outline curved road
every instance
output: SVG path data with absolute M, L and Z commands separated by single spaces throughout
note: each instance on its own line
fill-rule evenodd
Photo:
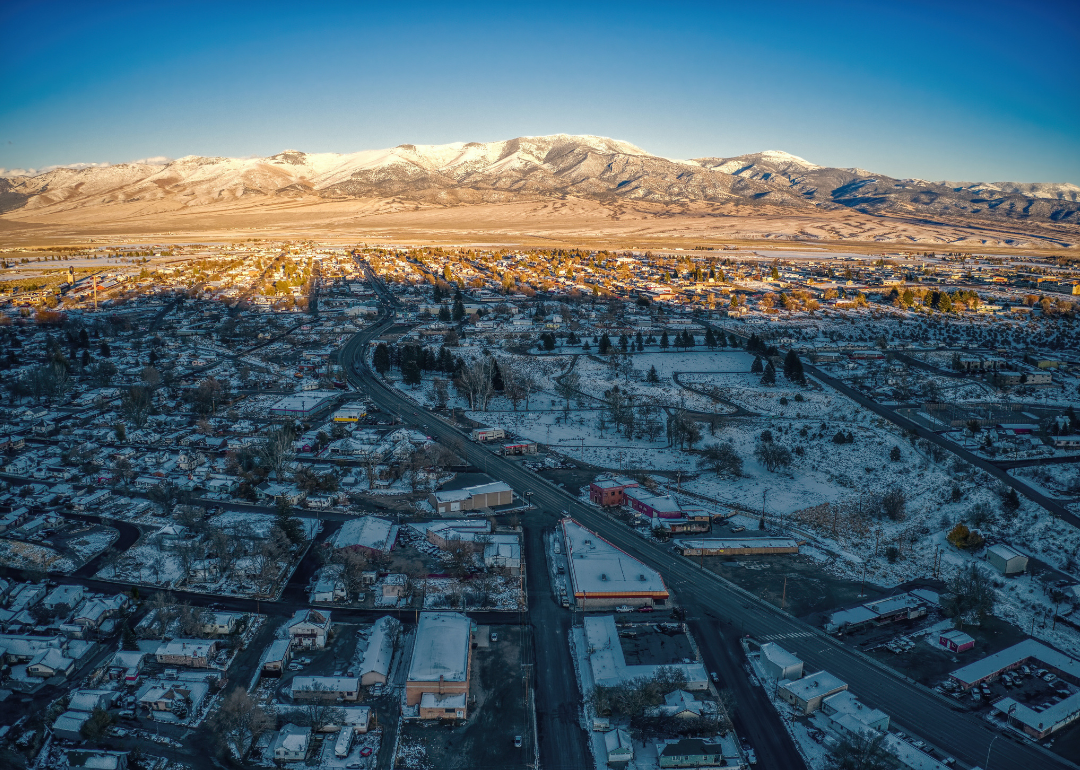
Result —
M 653 543 L 519 465 L 467 440 L 457 429 L 388 387 L 363 367 L 363 349 L 391 323 L 387 319 L 354 336 L 338 354 L 351 381 L 385 409 L 428 426 L 428 433 L 454 448 L 475 465 L 483 466 L 521 493 L 533 492 L 532 502 L 548 512 L 566 511 L 582 524 L 659 571 L 684 605 L 706 662 L 714 670 L 731 670 L 731 636 L 745 634 L 777 641 L 805 661 L 809 670 L 827 670 L 846 681 L 863 702 L 889 713 L 898 727 L 917 735 L 970 765 L 984 765 L 989 748 L 993 750 L 991 767 L 1061 768 L 1078 766 L 1012 734 L 1002 734 L 985 721 L 962 711 L 958 704 L 914 682 L 744 590 Z M 753 718 L 742 727 L 757 750 L 762 770 L 801 767 L 803 763 L 795 754 L 772 709 L 761 709 L 761 699 L 749 693 L 745 681 L 724 681 L 735 690 L 738 711 Z M 580 730 L 558 730 L 558 721 L 541 709 L 540 754 L 544 765 L 551 767 L 589 766 L 585 756 L 572 757 L 583 739 Z M 533 618 L 538 658 L 549 644 L 566 645 L 566 640 Z M 569 679 L 568 654 L 551 674 L 536 682 L 538 704 L 545 702 L 545 679 Z M 545 594 L 543 587 L 530 584 L 530 614 Z M 832 386 L 831 377 L 821 377 Z M 729 665 L 721 666 L 726 655 Z

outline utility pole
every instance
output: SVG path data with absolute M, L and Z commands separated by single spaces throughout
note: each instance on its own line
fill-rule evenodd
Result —
M 786 603 L 786 590 L 787 576 L 785 575 L 783 587 L 781 610 L 784 611 Z

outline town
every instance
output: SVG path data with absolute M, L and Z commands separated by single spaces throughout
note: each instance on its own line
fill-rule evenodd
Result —
M 147 770 L 226 767 L 404 768 L 660 768 L 916 770 L 1074 767 L 1080 752 L 1080 263 L 1074 256 L 883 246 L 876 251 L 745 243 L 619 249 L 401 245 L 250 238 L 233 242 L 99 243 L 0 250 L 0 727 L 0 766 Z

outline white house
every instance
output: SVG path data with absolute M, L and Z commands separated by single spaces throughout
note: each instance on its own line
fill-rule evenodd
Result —
M 298 610 L 288 624 L 288 632 L 295 648 L 318 649 L 324 648 L 331 628 L 330 613 L 322 610 L 309 609 L 305 610 Z
M 282 762 L 298 762 L 306 759 L 310 742 L 311 728 L 298 726 L 291 723 L 288 723 L 281 728 L 271 744 L 271 752 L 275 761 Z

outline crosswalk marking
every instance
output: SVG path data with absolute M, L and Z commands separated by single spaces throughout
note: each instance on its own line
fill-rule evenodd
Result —
M 813 636 L 812 632 L 802 631 L 804 632 L 795 632 L 775 634 L 766 635 L 761 638 L 765 641 L 774 641 L 792 638 L 804 638 Z

